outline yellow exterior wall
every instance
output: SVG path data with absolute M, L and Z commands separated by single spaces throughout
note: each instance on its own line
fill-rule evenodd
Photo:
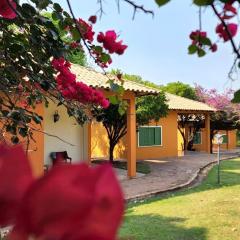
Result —
M 42 175 L 43 173 L 43 159 L 44 139 L 44 135 L 40 132 L 41 131 L 43 131 L 44 126 L 44 122 L 43 120 L 41 125 L 39 125 L 32 121 L 31 123 L 31 127 L 40 131 L 35 131 L 31 131 L 33 132 L 32 138 L 35 140 L 30 139 L 27 155 L 33 172 L 33 175 L 37 177 Z M 34 110 L 38 115 L 43 116 L 44 112 L 44 109 L 42 104 L 38 104 Z M 20 140 L 19 143 L 23 148 L 25 152 L 27 148 L 27 139 L 20 136 L 18 136 Z M 12 135 L 10 135 L 6 132 L 5 134 L 4 132 L 4 140 L 5 140 L 7 144 L 12 145 L 11 138 Z
M 139 160 L 159 158 L 169 157 L 173 157 L 178 156 L 178 140 L 177 119 L 177 112 L 172 111 L 171 110 L 167 116 L 167 117 L 163 118 L 162 117 L 158 123 L 154 122 L 152 122 L 148 125 L 152 126 L 156 125 L 158 126 L 162 126 L 162 146 L 144 147 L 138 147 L 138 141 L 137 144 L 137 159 Z
M 177 130 L 177 134 L 178 144 L 178 154 L 179 158 L 180 156 L 184 156 L 184 141 L 182 136 L 179 130 Z
M 108 140 L 107 133 L 105 129 L 101 123 L 94 121 L 93 121 L 91 125 L 90 136 L 91 134 L 91 140 L 90 144 L 91 148 L 91 158 L 94 159 L 108 159 L 109 153 L 109 145 Z M 125 135 L 116 146 L 114 150 L 114 158 L 117 159 L 126 159 L 127 157 L 127 136 Z M 123 99 L 129 100 L 132 101 L 135 99 L 135 95 L 133 92 L 127 91 L 124 94 Z M 104 95 L 107 97 L 113 94 L 112 92 L 107 91 L 103 91 Z
M 109 148 L 109 146 L 107 134 L 106 130 L 101 123 L 94 121 L 92 122 L 91 133 L 91 158 L 106 159 L 108 159 L 109 153 L 108 154 Z M 114 158 L 117 159 L 126 159 L 127 155 L 126 154 L 126 136 L 119 142 L 121 143 L 117 144 L 114 150 Z
M 30 141 L 29 150 L 29 158 L 32 169 L 35 176 L 41 176 L 43 173 L 44 167 L 43 169 L 44 161 L 44 135 L 42 132 L 34 131 L 33 134 L 33 138 L 35 141 L 36 142 Z M 35 110 L 36 113 L 41 116 L 44 116 L 44 108 L 43 104 L 38 104 Z M 44 131 L 44 118 L 41 125 L 33 123 L 34 128 L 35 128 L 41 131 Z
M 228 149 L 233 149 L 237 147 L 237 130 L 230 130 L 232 131 L 228 131 L 228 138 L 229 140 L 228 145 Z
M 157 125 L 162 127 L 162 146 L 144 147 L 138 147 L 138 140 L 137 142 L 136 151 L 136 155 L 138 160 L 150 159 L 168 157 L 173 157 L 178 156 L 178 141 L 177 118 L 177 112 L 171 111 L 166 118 L 162 118 L 158 123 L 152 122 L 148 125 L 152 126 Z M 105 129 L 102 124 L 97 122 L 93 122 L 91 130 L 91 158 L 101 158 L 108 159 L 108 150 L 109 148 L 107 134 Z M 126 159 L 126 135 L 116 147 L 114 151 L 114 159 Z M 137 141 L 138 139 L 138 133 L 137 135 Z

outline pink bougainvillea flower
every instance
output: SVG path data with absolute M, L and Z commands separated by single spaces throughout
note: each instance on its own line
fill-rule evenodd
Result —
M 89 17 L 88 21 L 92 23 L 93 24 L 95 24 L 97 21 L 97 16 L 95 15 L 93 15 Z
M 79 47 L 81 45 L 77 42 L 72 42 L 70 45 L 70 47 L 74 49 Z
M 199 37 L 206 38 L 207 37 L 207 33 L 205 31 L 201 31 L 198 30 L 191 32 L 190 36 L 189 34 L 190 39 L 194 41 Z
M 76 75 L 70 71 L 71 64 L 63 58 L 58 58 L 60 59 L 53 59 L 52 62 L 52 67 L 58 71 L 58 75 L 56 77 L 56 81 L 58 85 L 58 89 L 65 98 L 71 100 L 77 101 L 83 103 L 96 104 L 101 106 L 106 109 L 109 105 L 108 103 L 107 105 L 108 100 L 106 100 L 103 94 L 97 90 L 94 89 L 88 86 L 84 83 L 76 80 Z
M 230 40 L 229 34 L 227 32 L 224 26 L 222 25 L 224 24 L 218 24 L 216 28 L 216 32 L 219 36 L 221 38 L 226 42 L 226 41 Z M 232 37 L 236 36 L 238 28 L 238 25 L 234 23 L 229 23 L 228 25 L 227 23 L 227 28 L 231 36 Z
M 81 32 L 82 35 L 84 39 L 90 41 L 88 42 L 92 42 L 94 37 L 94 33 L 95 34 L 92 28 L 92 25 L 88 24 L 87 22 L 80 18 L 79 19 L 78 21 Z
M 226 3 L 224 6 L 222 15 L 221 16 L 222 19 L 227 20 L 225 19 L 230 19 L 237 15 L 237 9 L 231 5 L 234 3 Z
M 33 181 L 34 180 L 32 175 L 30 166 L 26 156 L 23 150 L 20 146 L 11 147 L 11 148 L 5 145 L 0 145 L 0 214 L 0 227 L 10 224 L 14 223 L 17 211 L 22 199 L 28 188 Z
M 37 180 L 31 187 L 23 199 L 21 209 L 18 216 L 16 225 L 10 237 L 10 240 L 25 240 L 27 235 L 39 239 L 76 240 L 115 240 L 118 228 L 122 219 L 124 207 L 123 195 L 119 184 L 110 165 L 103 165 L 92 169 L 85 164 L 78 165 L 59 165 L 53 168 L 42 178 Z
M 216 52 L 217 50 L 217 44 L 216 43 L 212 44 L 212 46 L 210 48 L 210 49 L 212 52 Z
M 16 9 L 16 4 L 13 0 L 9 0 L 9 4 L 7 0 L 0 0 L 0 15 L 4 18 L 10 19 L 14 19 L 16 17 L 16 13 L 12 10 L 13 9 L 11 8 Z M 12 8 L 8 5 L 11 4 Z
M 128 46 L 127 45 L 123 45 L 121 40 L 118 44 L 117 48 L 116 49 L 116 53 L 120 55 L 122 55 Z
M 103 46 L 110 54 L 115 53 L 120 55 L 123 54 L 127 47 L 127 45 L 123 45 L 122 42 L 123 41 L 117 41 L 117 35 L 115 31 L 111 30 L 110 30 L 105 33 L 105 34 L 101 32 L 98 34 L 97 39 L 98 42 L 103 44 Z

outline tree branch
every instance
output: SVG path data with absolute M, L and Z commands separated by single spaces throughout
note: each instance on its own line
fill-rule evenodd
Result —
M 133 8 L 133 15 L 132 19 L 134 20 L 135 18 L 136 12 L 139 10 L 145 13 L 146 14 L 151 14 L 153 18 L 154 16 L 154 12 L 152 10 L 148 10 L 142 5 L 137 5 L 134 1 L 128 0 L 121 0 L 132 6 Z
M 215 14 L 221 22 L 223 25 L 230 41 L 232 46 L 233 50 L 237 56 L 238 59 L 240 59 L 240 54 L 236 45 L 233 40 L 232 36 L 228 28 L 226 23 L 222 18 L 218 12 L 216 8 L 212 2 L 211 6 Z

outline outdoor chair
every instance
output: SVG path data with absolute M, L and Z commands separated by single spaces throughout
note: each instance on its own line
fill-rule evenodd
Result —
M 67 151 L 63 151 L 61 152 L 52 152 L 50 153 L 50 157 L 52 161 L 52 165 L 59 164 L 71 164 L 72 160 L 72 158 L 68 156 L 68 155 Z

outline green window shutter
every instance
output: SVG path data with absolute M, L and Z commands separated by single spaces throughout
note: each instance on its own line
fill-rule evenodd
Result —
M 162 145 L 161 132 L 162 129 L 159 127 L 154 128 L 155 130 L 155 145 Z
M 161 136 L 161 128 L 159 127 L 140 127 L 139 130 L 139 142 L 139 146 L 148 146 L 161 145 L 162 141 Z
M 139 130 L 139 146 L 147 146 L 148 142 L 148 132 L 146 128 L 142 127 L 140 127 Z
M 193 140 L 193 144 L 201 144 L 201 132 L 198 132 L 194 135 Z
M 155 145 L 155 128 L 151 127 L 147 128 L 148 130 L 148 135 L 149 133 L 148 138 L 148 146 L 152 146 Z
M 223 144 L 227 144 L 228 142 L 228 136 L 227 135 L 223 135 Z

